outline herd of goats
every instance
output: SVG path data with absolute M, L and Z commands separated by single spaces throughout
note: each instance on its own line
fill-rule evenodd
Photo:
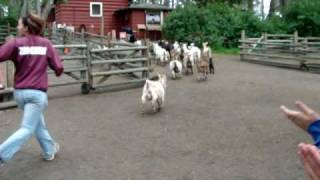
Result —
M 215 71 L 213 59 L 212 52 L 207 42 L 204 42 L 201 49 L 193 43 L 189 44 L 185 43 L 181 43 L 175 42 L 172 44 L 166 41 L 158 41 L 160 42 L 147 43 L 147 45 L 154 55 L 156 63 L 164 66 L 169 64 L 170 73 L 173 79 L 181 78 L 183 73 L 184 75 L 194 74 L 194 69 L 196 69 L 198 74 L 197 79 L 199 81 L 207 81 L 209 74 L 214 74 Z M 144 85 L 141 99 L 143 106 L 143 112 L 144 114 L 145 105 L 149 102 L 151 103 L 154 112 L 160 111 L 164 104 L 167 85 L 167 78 L 165 74 L 158 74 L 155 78 L 147 79 Z M 135 45 L 142 46 L 144 43 L 140 40 L 134 42 Z M 97 48 L 107 49 L 108 47 L 99 45 Z
M 150 45 L 155 58 L 157 64 L 165 65 L 165 64 L 169 63 L 170 72 L 172 73 L 172 78 L 175 79 L 182 76 L 183 72 L 187 75 L 193 74 L 195 67 L 199 75 L 198 80 L 207 80 L 209 74 L 214 74 L 214 65 L 212 57 L 212 53 L 210 47 L 208 47 L 208 43 L 204 41 L 202 50 L 196 46 L 192 42 L 188 47 L 188 43 L 181 43 L 175 42 L 172 44 L 167 41 L 158 41 L 160 42 L 155 42 Z M 136 40 L 136 44 L 140 44 L 142 43 Z
M 208 79 L 208 74 L 214 74 L 214 66 L 212 54 L 210 47 L 208 47 L 208 43 L 204 41 L 202 50 L 198 47 L 191 43 L 189 47 L 187 43 L 181 43 L 175 42 L 173 45 L 165 41 L 159 41 L 161 42 L 151 44 L 152 48 L 157 64 L 165 65 L 165 64 L 169 63 L 169 68 L 173 79 L 175 79 L 182 76 L 183 72 L 187 75 L 189 74 L 193 74 L 195 68 L 200 76 L 199 75 L 197 79 L 200 81 L 204 81 Z M 141 99 L 143 107 L 142 113 L 144 113 L 145 106 L 147 102 L 151 102 L 152 107 L 154 112 L 160 111 L 164 104 L 167 84 L 167 79 L 165 74 L 158 74 L 158 80 L 146 80 L 143 90 Z M 140 44 L 139 40 L 136 44 Z

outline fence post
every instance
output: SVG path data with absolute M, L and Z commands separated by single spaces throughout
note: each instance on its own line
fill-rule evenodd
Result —
M 268 38 L 268 37 L 267 33 L 264 32 L 263 34 L 262 32 L 263 40 L 261 41 L 266 42 L 267 42 Z
M 82 83 L 81 90 L 83 95 L 84 94 L 89 94 L 90 92 L 92 82 L 90 81 L 93 79 L 90 79 L 91 67 L 91 61 L 90 57 L 91 55 L 90 50 L 88 44 L 87 45 L 85 49 L 84 48 L 82 54 L 84 54 L 88 57 L 86 58 L 88 59 L 82 60 L 82 67 L 86 67 L 86 71 L 81 71 L 80 74 L 81 80 L 86 80 L 86 82 Z
M 304 41 L 304 43 L 303 47 L 305 51 L 304 51 L 303 55 L 306 55 L 306 50 L 308 50 L 308 39 L 309 38 L 305 37 L 303 43 Z
M 6 62 L 6 80 L 7 78 L 6 83 L 6 87 L 11 88 L 14 86 L 14 68 L 12 62 Z
M 7 31 L 8 35 L 7 33 L 8 36 L 11 32 L 10 22 L 9 24 L 8 22 L 8 26 L 6 27 L 8 27 Z
M 87 53 L 88 57 L 87 58 L 87 69 L 88 67 L 87 71 L 88 70 L 87 76 L 88 74 L 87 81 L 88 82 L 87 85 L 88 89 L 94 88 L 94 84 L 92 83 L 94 83 L 92 73 L 93 73 L 92 60 L 92 53 L 89 48 L 88 46 Z
M 147 44 L 149 44 L 149 42 L 147 41 L 145 41 L 145 45 L 147 48 L 142 51 L 143 58 L 144 57 L 148 58 L 147 59 L 147 61 L 143 63 L 143 67 L 147 67 L 148 69 L 145 73 L 145 70 L 142 75 L 142 78 L 146 78 L 145 79 L 149 78 L 149 73 L 151 66 L 149 55 L 149 48 Z
M 298 31 L 295 31 L 294 34 L 293 38 L 293 42 L 294 48 L 293 48 L 295 53 L 296 52 L 297 52 L 298 38 Z
M 241 41 L 241 46 L 244 47 L 245 45 L 246 44 L 242 41 L 245 41 L 246 37 L 245 30 L 242 30 L 241 33 L 241 39 L 242 43 Z M 240 54 L 240 59 L 241 61 L 245 59 L 244 58 L 243 51 L 244 51 L 242 47 Z

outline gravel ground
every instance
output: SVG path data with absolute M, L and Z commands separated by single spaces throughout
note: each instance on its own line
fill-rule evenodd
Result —
M 320 87 L 319 80 L 319 75 L 297 71 L 240 62 L 238 56 L 216 56 L 216 75 L 210 77 L 208 81 L 200 83 L 195 80 L 195 76 L 185 76 L 179 80 L 169 80 L 164 110 L 156 114 L 149 113 L 143 117 L 140 113 L 141 109 L 140 99 L 141 93 L 141 88 L 117 92 L 97 92 L 82 96 L 78 86 L 53 88 L 49 92 L 50 97 L 49 106 L 45 114 L 48 126 L 52 134 L 61 146 L 61 151 L 54 162 L 42 162 L 40 155 L 41 151 L 35 139 L 27 143 L 23 148 L 5 167 L 0 169 L 0 180 L 7 180 L 121 180 L 275 180 L 287 180 L 306 179 L 296 153 L 298 143 L 302 141 L 312 142 L 309 136 L 288 122 L 279 109 L 280 104 L 292 105 L 296 99 L 302 100 L 316 109 L 320 109 L 320 105 L 318 100 Z M 15 109 L 0 112 L 0 142 L 4 141 L 8 136 L 16 130 L 20 122 L 21 112 Z M 165 69 L 157 67 L 159 72 Z

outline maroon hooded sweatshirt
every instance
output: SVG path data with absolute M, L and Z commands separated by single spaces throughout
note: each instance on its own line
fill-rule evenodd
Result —
M 55 71 L 56 76 L 60 76 L 63 72 L 63 66 L 60 58 L 57 52 L 53 47 L 49 40 L 40 36 L 34 35 L 27 35 L 27 36 L 16 38 L 9 41 L 0 47 L 0 62 L 8 60 L 12 60 L 15 66 L 15 89 L 34 89 L 38 90 L 47 91 L 48 85 L 48 81 L 47 68 L 48 66 Z

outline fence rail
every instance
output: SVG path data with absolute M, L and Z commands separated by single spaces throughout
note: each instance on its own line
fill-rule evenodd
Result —
M 242 31 L 241 35 L 241 39 L 239 42 L 242 44 L 238 47 L 241 49 L 240 55 L 240 59 L 244 61 L 275 66 L 292 68 L 318 73 L 320 72 L 320 37 L 299 37 L 297 32 L 291 35 L 285 34 L 268 34 L 264 33 L 261 37 L 251 38 L 246 37 L 245 31 Z
M 7 37 L 10 35 L 16 35 L 16 28 L 11 26 L 10 24 L 6 25 L 0 25 L 0 45 L 1 45 L 5 42 Z
M 64 73 L 61 78 L 56 78 L 53 71 L 48 68 L 49 82 L 49 87 L 56 87 L 74 85 L 80 85 L 82 94 L 87 94 L 91 91 L 99 88 L 112 90 L 117 89 L 125 89 L 133 87 L 141 87 L 145 81 L 149 77 L 150 69 L 150 62 L 148 50 L 147 46 L 139 46 L 129 43 L 111 41 L 109 37 L 85 33 L 74 33 L 60 31 L 50 34 L 55 47 L 59 53 L 64 65 Z M 0 64 L 0 77 L 1 73 L 6 75 L 4 78 L 6 88 L 4 90 L 0 90 L 0 109 L 3 109 L 16 106 L 16 104 L 13 100 L 13 78 L 14 70 L 12 62 L 8 62 Z M 115 77 L 115 79 L 109 81 L 110 77 Z

